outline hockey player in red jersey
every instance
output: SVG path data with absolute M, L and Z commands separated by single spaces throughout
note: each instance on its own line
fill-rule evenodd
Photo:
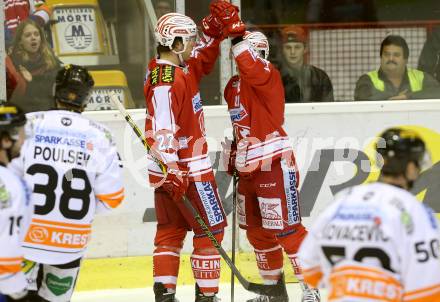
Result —
M 25 138 L 24 126 L 26 122 L 26 117 L 22 110 L 10 104 L 4 104 L 0 106 L 0 248 L 0 301 L 26 301 L 27 289 L 27 282 L 23 272 L 21 270 L 23 258 L 23 251 L 22 247 L 23 239 L 28 227 L 28 221 L 32 213 L 33 205 L 30 203 L 28 191 L 23 180 L 16 176 L 7 167 L 8 163 L 20 154 L 20 150 Z
M 381 302 L 423 302 L 440 301 L 440 263 L 439 259 L 440 229 L 434 211 L 426 205 L 420 202 L 409 191 L 426 163 L 425 144 L 420 136 L 412 130 L 391 127 L 382 133 L 376 146 L 378 162 L 382 166 L 379 181 L 348 188 L 338 193 L 331 205 L 317 218 L 300 248 L 299 256 L 304 269 L 304 279 L 313 286 L 320 286 L 328 288 L 328 301 L 347 302 L 376 301 Z
M 185 194 L 199 212 L 219 243 L 222 241 L 226 219 L 219 197 L 205 139 L 204 117 L 199 85 L 202 77 L 211 72 L 219 53 L 219 45 L 223 37 L 223 29 L 231 26 L 237 15 L 237 9 L 227 2 L 215 1 L 209 7 L 222 9 L 224 13 L 222 17 L 216 19 L 209 15 L 202 20 L 203 35 L 197 42 L 197 26 L 191 18 L 177 13 L 170 13 L 163 16 L 158 20 L 155 30 L 158 56 L 149 63 L 148 71 L 145 81 L 144 93 L 146 98 L 147 114 L 145 129 L 145 135 L 152 148 L 152 154 L 167 166 L 166 178 L 158 165 L 149 157 L 148 171 L 150 182 L 155 188 L 154 197 L 157 220 L 157 228 L 153 258 L 154 268 L 154 289 L 156 302 L 174 302 L 181 247 L 188 230 L 194 230 L 191 264 L 196 284 L 196 302 L 218 302 L 217 296 L 220 273 L 220 256 L 191 213 L 184 205 L 181 199 Z
M 279 71 L 267 60 L 269 53 L 268 39 L 261 32 L 246 32 L 243 24 L 241 35 L 234 33 L 232 41 L 232 51 L 238 70 L 238 75 L 231 78 L 225 89 L 224 93 L 233 127 L 234 141 L 230 149 L 224 152 L 233 155 L 227 158 L 229 172 L 237 171 L 239 176 L 238 187 L 237 215 L 240 226 L 246 230 L 247 237 L 254 249 L 260 274 L 265 283 L 272 284 L 283 281 L 283 250 L 287 253 L 297 277 L 301 283 L 303 291 L 302 301 L 319 301 L 319 293 L 314 289 L 308 288 L 302 280 L 301 269 L 298 263 L 296 254 L 299 246 L 307 232 L 301 222 L 298 192 L 299 175 L 295 163 L 294 154 L 286 132 L 282 127 L 284 120 L 284 90 Z M 288 301 L 287 292 L 284 297 L 260 296 L 248 301 L 263 301 L 281 302 Z

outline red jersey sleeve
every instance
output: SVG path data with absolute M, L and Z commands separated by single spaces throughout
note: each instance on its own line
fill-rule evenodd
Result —
M 197 81 L 201 81 L 202 76 L 206 75 L 210 73 L 214 67 L 216 60 L 219 55 L 220 49 L 219 47 L 221 40 L 210 37 L 203 34 L 200 40 L 193 50 L 190 58 L 187 63 L 197 80 Z
M 232 47 L 232 51 L 239 70 L 240 78 L 242 81 L 246 82 L 260 93 L 265 95 L 269 94 L 272 95 L 274 91 L 282 92 L 282 97 L 284 101 L 284 90 L 280 74 L 276 68 L 268 61 L 259 57 L 258 55 L 251 50 L 247 41 L 241 41 Z
M 235 96 L 237 92 L 236 92 L 239 79 L 240 78 L 236 75 L 232 77 L 231 78 L 225 87 L 224 92 L 224 97 L 228 105 L 228 107 L 232 107 L 234 105 L 233 102 L 234 96 Z

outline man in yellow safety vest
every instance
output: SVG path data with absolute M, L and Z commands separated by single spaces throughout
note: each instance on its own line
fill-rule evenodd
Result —
M 375 70 L 361 76 L 356 83 L 355 96 L 355 100 L 363 101 L 384 100 L 428 99 L 431 98 L 440 98 L 440 85 L 432 76 L 424 72 L 415 69 L 407 68 L 409 53 L 409 49 L 405 39 L 397 35 L 389 35 L 383 41 L 381 45 L 380 52 L 381 64 L 379 70 Z

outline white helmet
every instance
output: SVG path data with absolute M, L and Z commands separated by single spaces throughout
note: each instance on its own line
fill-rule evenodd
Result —
M 186 49 L 187 44 L 191 39 L 195 39 L 197 36 L 197 27 L 194 21 L 190 18 L 182 14 L 176 13 L 168 13 L 159 18 L 155 30 L 155 37 L 158 44 L 169 47 L 172 50 L 172 45 L 176 37 L 181 37 L 183 41 L 184 49 L 181 51 L 175 53 L 183 53 Z
M 269 43 L 267 38 L 263 33 L 256 31 L 252 32 L 246 31 L 246 32 L 243 38 L 249 42 L 251 48 L 260 56 L 267 60 L 269 56 Z

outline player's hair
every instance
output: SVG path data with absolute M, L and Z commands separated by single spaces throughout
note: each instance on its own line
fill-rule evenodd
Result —
M 160 54 L 165 53 L 171 52 L 172 50 L 167 46 L 163 46 L 165 45 L 158 44 L 156 48 L 157 54 L 160 58 Z M 183 41 L 181 37 L 176 37 L 174 40 L 173 45 L 172 43 L 172 48 L 175 48 L 178 42 L 183 43 Z

